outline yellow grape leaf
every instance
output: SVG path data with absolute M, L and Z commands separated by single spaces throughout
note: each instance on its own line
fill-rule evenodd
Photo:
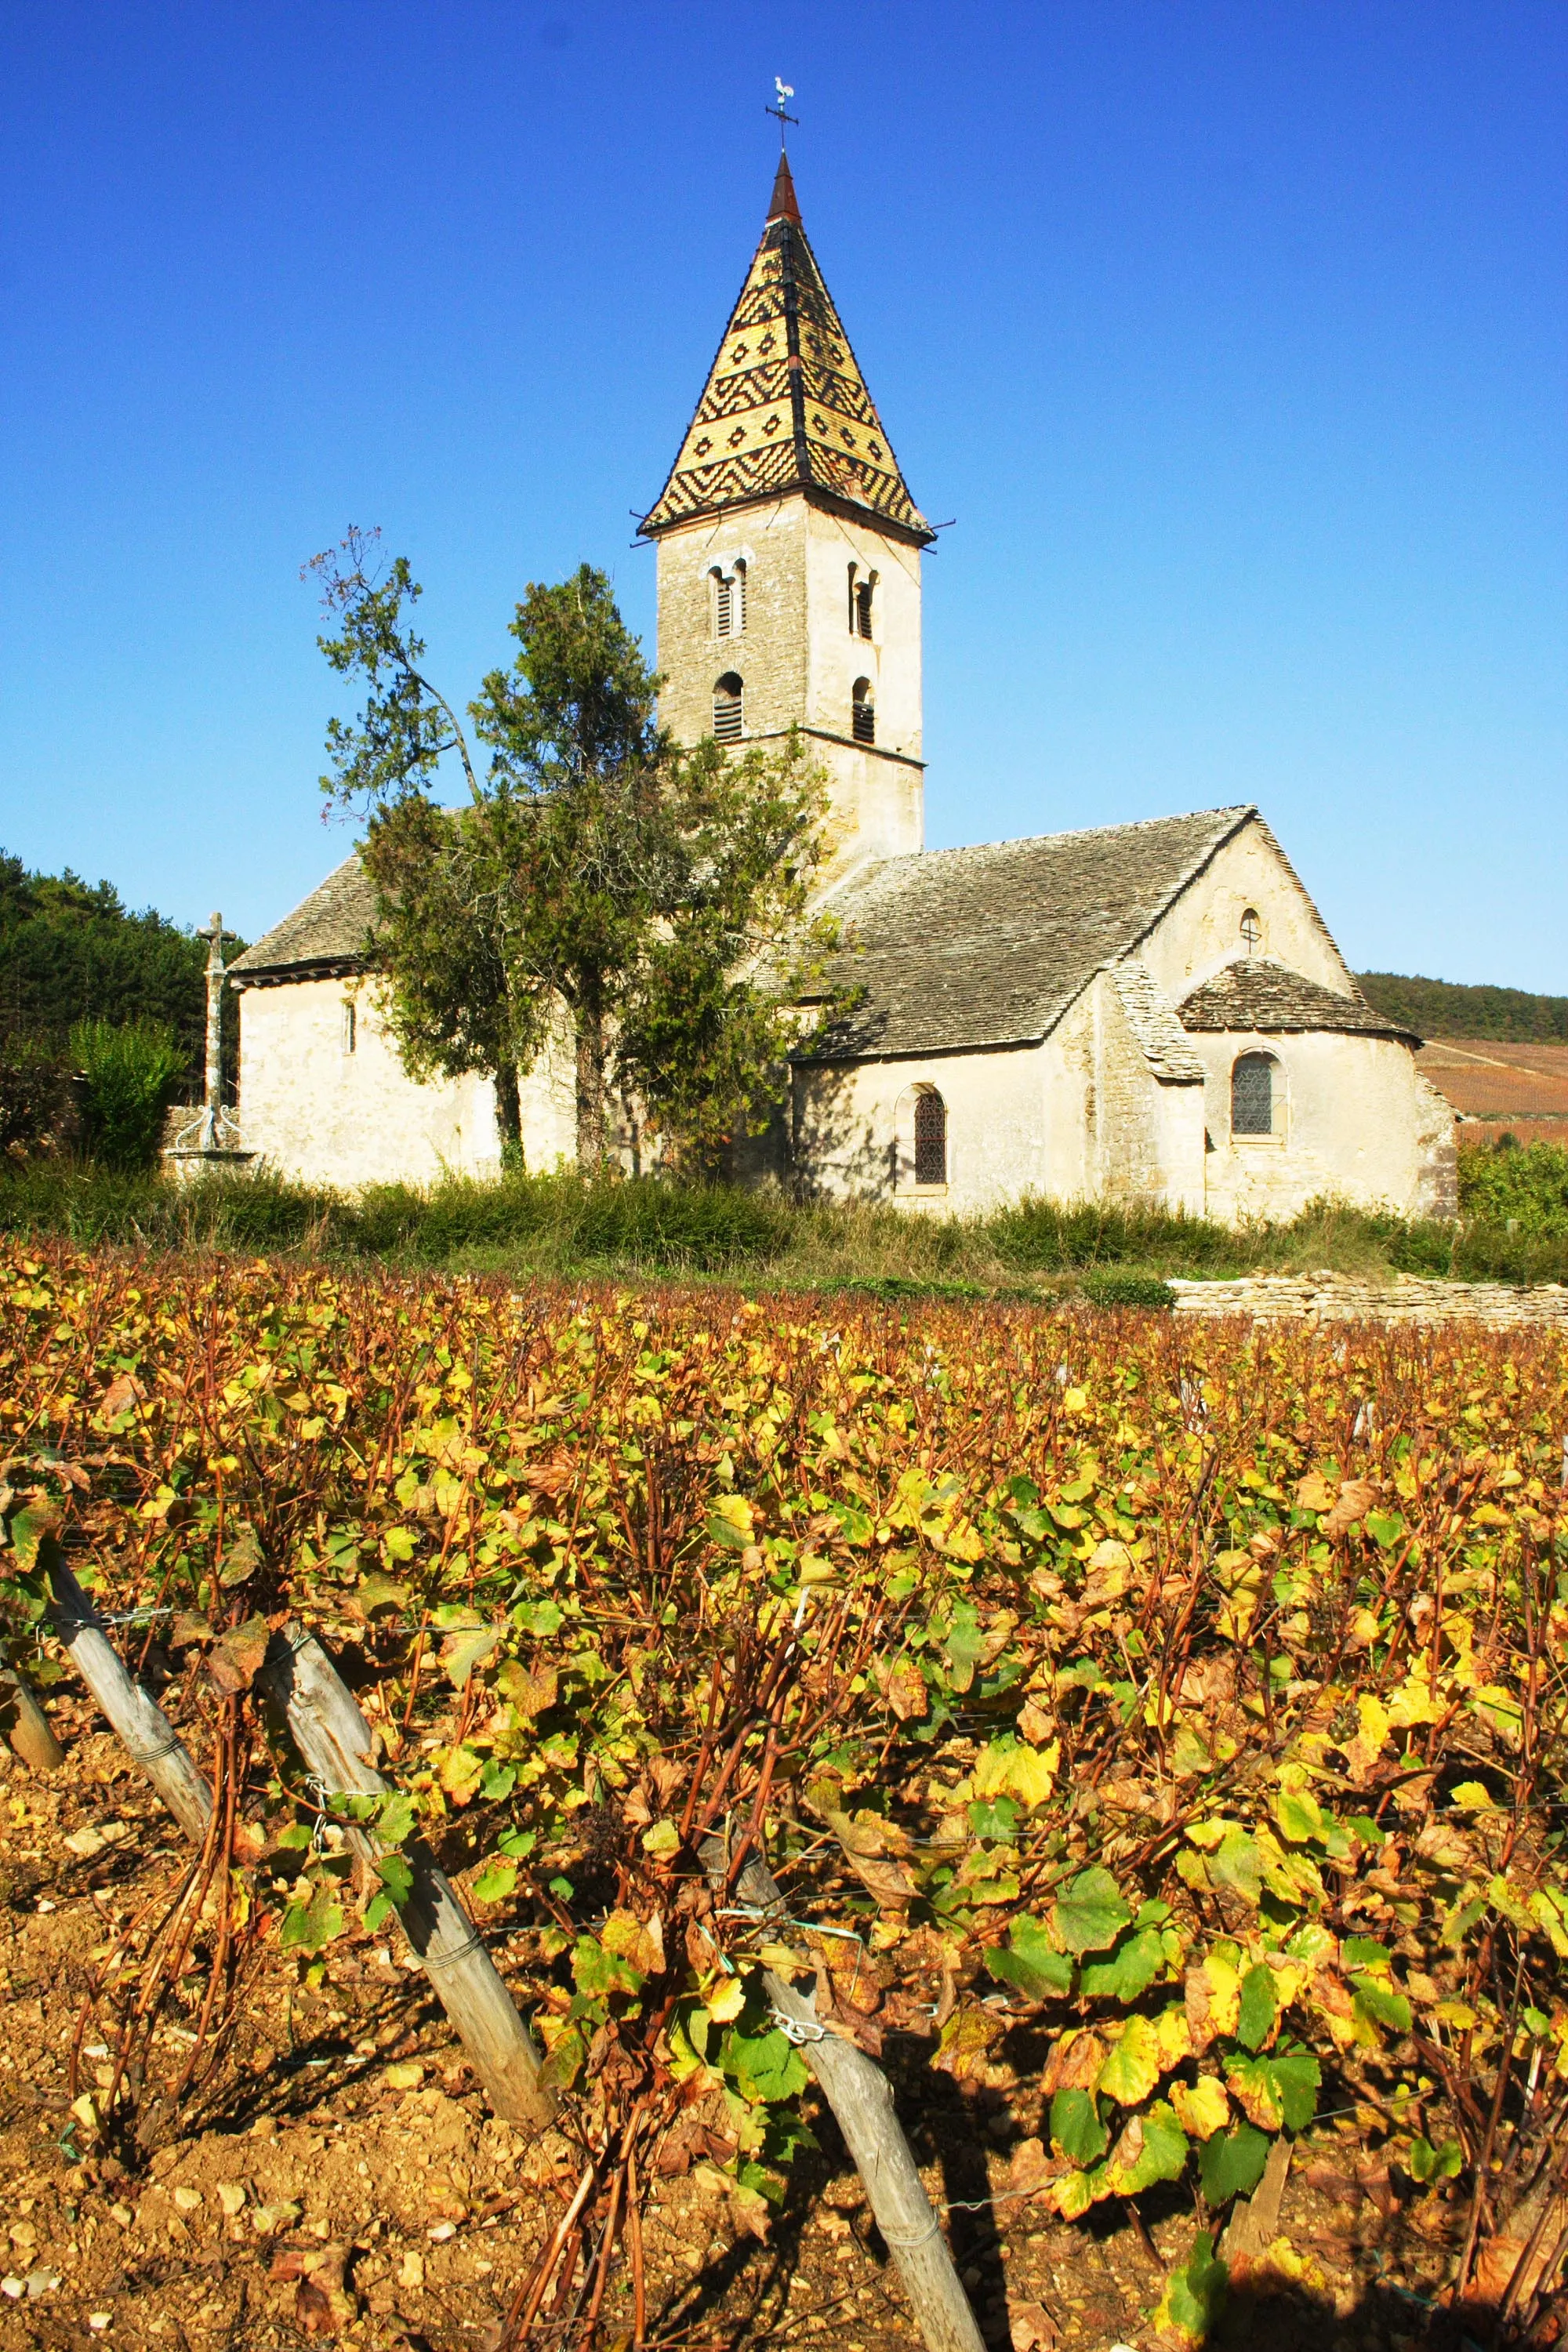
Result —
M 1410 1674 L 1394 1695 L 1388 1712 L 1388 1723 L 1402 1728 L 1438 1721 L 1444 1710 L 1433 1694 L 1424 1665 Z
M 1389 1714 L 1380 1698 L 1373 1695 L 1363 1695 L 1357 1700 L 1358 1733 L 1346 1750 L 1357 1771 L 1364 1771 L 1379 1756 L 1387 1743 L 1391 1727 Z
M 1129 2017 L 1105 2059 L 1096 2088 L 1125 2106 L 1140 2105 L 1159 2081 L 1162 2070 L 1159 2033 L 1152 2021 L 1139 2014 Z
M 1211 1952 L 1203 1962 L 1187 1969 L 1184 1980 L 1185 2011 L 1194 2051 L 1201 2054 L 1215 2039 L 1235 2035 L 1239 2013 L 1240 1973 L 1217 1955 Z
M 1178 2079 L 1171 2085 L 1170 2099 L 1183 2127 L 1194 2137 L 1205 2141 L 1227 2124 L 1230 2105 L 1224 2087 L 1215 2076 L 1204 2075 L 1192 2086 Z
M 1012 1793 L 1030 1807 L 1045 1802 L 1052 1791 L 1060 1758 L 1059 1738 L 1043 1751 L 1023 1746 L 1006 1752 L 999 1760 L 999 1767 L 982 1780 L 982 1769 L 994 1750 L 985 1751 L 975 1769 L 976 1794 Z
M 1215 1850 L 1226 1837 L 1239 1825 L 1216 1816 L 1189 1823 L 1184 1833 L 1190 1842 L 1205 1850 Z
M 731 1976 L 726 1979 L 704 2003 L 710 2016 L 718 2023 L 731 2023 L 740 2015 L 745 2002 L 745 1984 L 740 1976 Z
M 1184 2004 L 1173 2003 L 1158 2013 L 1153 2021 L 1158 2038 L 1162 2072 L 1168 2072 L 1194 2053 L 1190 2023 Z

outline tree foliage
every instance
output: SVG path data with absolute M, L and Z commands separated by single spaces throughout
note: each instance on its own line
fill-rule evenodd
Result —
M 129 912 L 110 882 L 87 883 L 68 869 L 57 877 L 27 870 L 19 858 L 0 852 L 0 1037 L 28 1040 L 50 1051 L 64 1053 L 72 1025 L 84 1019 L 161 1022 L 172 1031 L 187 1062 L 199 1058 L 205 1030 L 205 942 L 152 909 Z
M 711 1165 L 735 1138 L 767 1124 L 804 995 L 819 989 L 833 927 L 806 919 L 807 881 L 816 861 L 821 786 L 798 741 L 731 759 L 710 740 L 690 751 L 675 745 L 657 719 L 658 680 L 619 613 L 607 578 L 586 564 L 558 584 L 531 583 L 509 626 L 518 650 L 510 667 L 490 671 L 468 708 L 477 739 L 490 753 L 482 777 L 454 709 L 429 682 L 411 612 L 421 593 L 404 557 L 374 571 L 374 535 L 356 531 L 314 562 L 336 634 L 319 640 L 332 667 L 363 682 L 367 698 L 356 722 L 331 721 L 325 792 L 369 816 L 363 856 L 378 897 L 373 961 L 390 983 L 389 1021 L 415 1076 L 482 1071 L 495 1076 L 504 1134 L 521 1137 L 517 1081 L 564 1031 L 574 1060 L 579 1162 L 592 1169 L 607 1158 L 616 1096 L 629 1124 L 646 1121 L 663 1157 Z M 433 785 L 448 753 L 460 761 L 468 801 L 456 810 L 438 806 Z
M 1568 996 L 1538 994 L 1492 984 L 1466 985 L 1415 976 L 1364 971 L 1354 976 L 1364 995 L 1378 1011 L 1428 1037 L 1460 1037 L 1530 1043 L 1568 1039 Z

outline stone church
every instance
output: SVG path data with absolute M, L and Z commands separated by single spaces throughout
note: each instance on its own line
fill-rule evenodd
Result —
M 661 717 L 679 740 L 766 743 L 798 727 L 829 779 L 832 834 L 821 898 L 843 919 L 856 1010 L 794 1061 L 787 1112 L 757 1160 L 758 1171 L 819 1195 L 890 1200 L 917 1212 L 982 1213 L 1026 1193 L 1152 1204 L 1224 1220 L 1290 1215 L 1318 1196 L 1426 1214 L 1454 1212 L 1452 1116 L 1414 1061 L 1417 1040 L 1364 1001 L 1314 904 L 1258 809 L 1246 805 L 932 853 L 923 849 L 921 560 L 933 531 L 913 502 L 805 232 L 787 163 L 781 161 L 763 233 L 668 480 L 641 529 L 657 548 Z M 241 1127 L 247 1147 L 290 1177 L 342 1185 L 489 1171 L 500 1163 L 492 1088 L 479 1077 L 419 1086 L 404 1074 L 363 971 L 372 895 L 353 856 L 233 967 L 241 999 Z M 539 1066 L 523 1085 L 525 1159 L 536 1170 L 574 1156 L 575 1097 L 565 1055 Z

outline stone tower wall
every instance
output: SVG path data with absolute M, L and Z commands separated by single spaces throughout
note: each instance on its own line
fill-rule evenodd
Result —
M 668 530 L 658 541 L 658 663 L 665 677 L 660 715 L 679 741 L 694 743 L 712 730 L 714 685 L 731 672 L 743 680 L 746 741 L 775 740 L 798 725 L 829 779 L 837 870 L 861 859 L 906 854 L 923 847 L 920 551 L 868 525 L 829 513 L 798 493 Z M 717 636 L 711 574 L 716 566 L 730 573 L 739 559 L 746 565 L 746 626 L 739 637 Z M 851 562 L 860 581 L 874 575 L 873 635 L 868 641 L 849 628 Z M 858 743 L 852 734 L 853 688 L 861 677 L 869 680 L 876 716 L 876 747 Z

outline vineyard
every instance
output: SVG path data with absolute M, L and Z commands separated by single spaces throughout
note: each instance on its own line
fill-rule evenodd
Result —
M 1568 2226 L 1568 1348 L 1554 1335 L 1249 1328 L 1144 1313 L 538 1286 L 7 1244 L 0 1259 L 0 1588 L 7 1664 L 43 1696 L 65 1762 L 5 1782 L 11 2018 L 0 2109 L 14 2206 L 0 2345 L 135 2344 L 719 2347 L 844 2331 L 851 2352 L 931 2337 L 901 2247 L 835 2126 L 822 2036 L 881 2068 L 986 2340 L 1038 2352 L 1064 2344 L 1557 2343 Z M 434 1870 L 446 1873 L 533 2037 L 525 2111 L 504 2108 L 441 2014 L 442 1979 L 411 1923 Z M 205 1784 L 185 1839 L 83 1690 L 61 1599 L 74 1580 Z M 369 1727 L 361 1786 L 314 1767 L 279 1672 L 312 1633 Z

